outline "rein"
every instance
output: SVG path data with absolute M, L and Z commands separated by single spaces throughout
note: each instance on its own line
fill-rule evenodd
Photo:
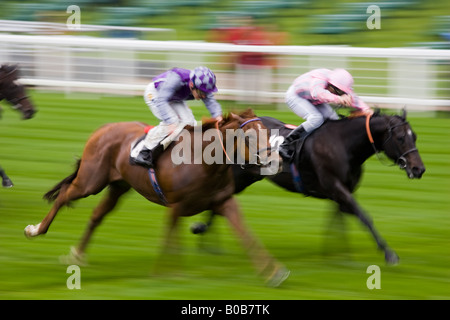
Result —
M 365 121 L 366 126 L 366 130 L 369 141 L 370 142 L 372 147 L 373 147 L 375 153 L 380 161 L 382 160 L 378 157 L 379 152 L 376 147 L 374 142 L 373 137 L 371 133 L 370 126 L 370 119 L 372 115 L 368 114 L 366 116 L 366 123 Z
M 228 155 L 222 139 L 221 136 L 219 128 L 219 121 L 216 121 L 215 123 L 215 127 L 219 134 L 218 134 L 221 145 L 225 155 L 231 164 L 232 162 L 232 161 Z M 261 119 L 259 118 L 254 118 L 246 121 L 239 126 L 239 128 L 242 128 L 249 123 L 255 121 L 261 121 Z
M 370 126 L 370 121 L 371 115 L 367 114 L 369 115 L 366 115 L 366 130 L 369 141 L 370 142 L 379 161 L 384 165 L 389 166 L 393 166 L 397 164 L 402 168 L 406 167 L 406 163 L 407 163 L 405 156 L 410 153 L 414 152 L 419 150 L 416 148 L 412 148 L 408 150 L 399 156 L 395 162 L 395 164 L 390 164 L 384 163 L 380 156 L 379 157 L 379 152 L 376 147 L 371 133 Z M 392 137 L 391 133 L 394 128 L 407 123 L 406 121 L 405 123 L 399 124 L 388 128 L 389 132 L 389 137 L 384 141 L 383 146 L 385 145 L 388 140 Z

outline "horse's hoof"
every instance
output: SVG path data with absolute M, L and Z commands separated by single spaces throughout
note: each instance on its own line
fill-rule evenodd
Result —
M 35 226 L 33 225 L 29 225 L 24 229 L 24 233 L 27 238 L 31 238 L 36 236 L 40 234 L 38 232 L 40 224 L 39 224 Z
M 272 287 L 277 287 L 281 285 L 289 276 L 290 275 L 290 271 L 286 268 L 283 266 L 279 267 L 277 267 L 273 274 L 267 279 L 266 284 L 267 286 Z
M 208 227 L 205 223 L 201 222 L 196 222 L 191 225 L 190 229 L 193 234 L 202 234 L 206 232 L 208 228 Z
M 3 178 L 2 185 L 2 186 L 6 188 L 10 188 L 14 186 L 14 185 L 10 179 L 9 178 L 5 178 L 4 180 Z
M 400 260 L 398 255 L 393 251 L 386 251 L 385 256 L 385 260 L 388 265 L 395 265 L 399 264 L 399 260 Z
M 59 260 L 61 264 L 66 265 L 71 265 L 86 266 L 87 264 L 86 258 L 85 254 L 79 252 L 75 247 L 71 247 L 70 253 L 67 255 L 60 256 Z

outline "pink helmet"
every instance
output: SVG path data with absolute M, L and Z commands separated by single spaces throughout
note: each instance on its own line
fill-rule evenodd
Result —
M 350 93 L 354 90 L 352 88 L 354 81 L 352 75 L 347 71 L 344 69 L 335 69 L 330 73 L 329 77 L 328 82 L 332 85 L 345 92 L 346 93 Z

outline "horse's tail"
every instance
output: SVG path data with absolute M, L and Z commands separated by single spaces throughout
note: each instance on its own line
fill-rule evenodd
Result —
M 43 198 L 47 200 L 48 202 L 52 202 L 55 201 L 59 194 L 62 187 L 71 183 L 76 177 L 78 173 L 80 167 L 81 161 L 81 159 L 78 159 L 76 165 L 75 164 L 76 169 L 75 170 L 72 174 L 65 178 L 44 195 Z

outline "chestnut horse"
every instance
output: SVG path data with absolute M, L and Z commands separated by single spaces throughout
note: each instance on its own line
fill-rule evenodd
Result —
M 155 188 L 149 178 L 150 172 L 147 168 L 129 164 L 130 147 L 144 132 L 146 125 L 138 122 L 109 123 L 97 130 L 88 140 L 81 158 L 74 173 L 63 180 L 43 197 L 50 201 L 54 201 L 54 205 L 40 224 L 26 226 L 25 235 L 29 237 L 45 234 L 60 208 L 67 205 L 72 201 L 98 193 L 108 186 L 109 188 L 103 200 L 95 209 L 79 245 L 71 252 L 77 258 L 83 257 L 91 236 L 106 214 L 113 210 L 121 196 L 133 188 L 148 200 L 170 208 L 169 228 L 166 237 L 165 250 L 174 245 L 177 222 L 181 216 L 191 216 L 207 210 L 212 210 L 227 219 L 241 240 L 256 268 L 266 280 L 268 285 L 277 286 L 288 276 L 289 271 L 273 258 L 245 227 L 237 201 L 233 196 L 234 190 L 234 180 L 230 169 L 231 162 L 227 161 L 229 149 L 219 148 L 221 161 L 208 164 L 204 161 L 175 164 L 173 160 L 176 148 L 183 140 L 174 141 L 157 159 L 154 174 L 160 188 Z M 264 167 L 271 165 L 268 160 L 276 156 L 276 160 L 281 162 L 278 153 L 262 146 L 269 146 L 269 136 L 260 119 L 255 116 L 250 109 L 239 115 L 230 113 L 219 123 L 211 120 L 202 125 L 203 135 L 208 129 L 214 141 L 201 141 L 203 151 L 219 140 L 222 147 L 227 144 L 226 130 L 236 131 L 241 128 L 245 133 L 252 128 L 258 137 L 257 148 L 258 152 L 257 165 Z M 248 140 L 240 144 L 233 138 L 232 142 L 233 150 L 242 154 L 248 162 L 251 158 L 250 150 L 255 146 L 249 145 Z M 187 127 L 190 137 L 194 138 L 195 128 Z M 194 146 L 190 142 L 190 147 L 194 155 Z
M 26 94 L 25 86 L 16 81 L 19 79 L 19 70 L 17 65 L 2 65 L 0 68 L 0 101 L 4 99 L 12 105 L 14 109 L 19 110 L 22 114 L 22 119 L 31 119 L 36 112 L 36 109 L 30 99 Z M 4 170 L 0 166 L 0 176 L 2 179 L 2 186 L 8 188 L 13 186 L 11 179 L 6 174 Z M 0 118 L 2 109 L 0 107 Z

